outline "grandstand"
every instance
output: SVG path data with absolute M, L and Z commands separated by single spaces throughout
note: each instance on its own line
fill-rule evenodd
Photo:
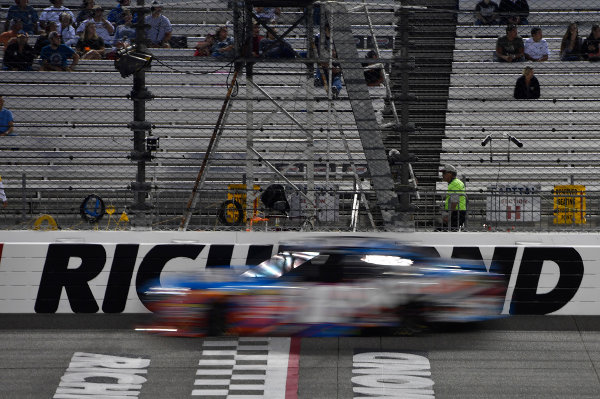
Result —
M 579 228 L 595 226 L 594 218 L 597 214 L 597 191 L 600 186 L 597 176 L 599 149 L 596 145 L 599 131 L 595 120 L 600 109 L 597 99 L 600 81 L 597 75 L 598 65 L 587 61 L 565 62 L 560 60 L 561 41 L 570 22 L 578 22 L 580 35 L 588 37 L 592 25 L 600 21 L 600 4 L 593 1 L 560 2 L 549 0 L 530 2 L 529 25 L 517 27 L 521 37 L 528 38 L 532 27 L 540 27 L 551 52 L 548 61 L 540 63 L 499 63 L 492 61 L 496 38 L 504 34 L 504 26 L 475 26 L 472 14 L 476 1 L 461 0 L 458 17 L 447 108 L 445 132 L 442 146 L 441 163 L 453 163 L 460 170 L 469 189 L 473 220 L 486 221 L 486 200 L 495 187 L 525 187 L 539 184 L 542 217 L 537 222 L 543 228 L 553 228 L 553 188 L 558 185 L 585 185 L 587 224 Z M 514 100 L 513 88 L 525 65 L 532 65 L 541 86 L 541 97 L 537 100 Z M 506 133 L 515 136 L 523 145 L 519 148 L 509 141 Z M 492 145 L 483 146 L 482 142 L 490 134 L 492 138 Z M 443 184 L 438 184 L 437 189 L 444 190 Z M 506 222 L 514 226 L 514 219 Z
M 4 137 L 2 144 L 5 165 L 9 166 L 2 174 L 10 198 L 25 198 L 28 214 L 50 213 L 64 218 L 77 213 L 80 201 L 90 193 L 96 193 L 121 211 L 129 201 L 128 187 L 135 178 L 137 166 L 128 159 L 131 148 L 131 132 L 126 125 L 132 121 L 131 81 L 121 77 L 110 60 L 82 60 L 73 73 L 3 72 L 3 91 L 7 106 L 15 115 L 18 137 Z M 222 202 L 227 199 L 229 185 L 244 183 L 248 170 L 247 159 L 248 115 L 252 115 L 255 126 L 252 135 L 253 147 L 263 158 L 254 160 L 251 168 L 254 180 L 263 190 L 268 184 L 282 180 L 268 165 L 284 171 L 288 183 L 305 184 L 310 172 L 318 190 L 333 190 L 342 199 L 329 225 L 346 225 L 359 185 L 364 194 L 372 195 L 371 184 L 366 172 L 365 151 L 360 140 L 351 103 L 344 89 L 336 102 L 329 101 L 326 90 L 312 87 L 313 79 L 308 82 L 305 63 L 290 62 L 263 62 L 255 65 L 253 79 L 275 101 L 271 101 L 256 89 L 250 91 L 243 75 L 238 79 L 233 104 L 202 189 L 199 208 L 192 221 L 197 226 L 215 227 L 217 213 Z M 195 43 L 220 25 L 232 23 L 232 12 L 222 1 L 209 1 L 201 3 L 166 2 L 164 12 L 173 24 L 175 35 L 187 37 L 188 48 L 151 49 L 155 58 L 151 70 L 146 75 L 146 84 L 156 98 L 146 103 L 147 118 L 153 125 L 152 135 L 160 138 L 159 148 L 145 173 L 152 185 L 151 199 L 158 227 L 177 226 L 219 115 L 232 70 L 232 63 L 228 60 L 193 57 Z M 374 24 L 367 26 L 364 10 L 353 12 L 352 34 L 359 45 L 359 58 L 365 58 L 372 28 L 382 43 L 381 58 L 390 58 L 394 31 L 392 7 L 388 3 L 370 8 Z M 287 7 L 273 26 L 282 32 L 303 14 L 302 9 Z M 289 41 L 297 52 L 307 49 L 306 29 L 301 25 L 292 31 Z M 380 123 L 386 89 L 382 86 L 369 89 Z M 9 204 L 18 212 L 23 210 L 16 200 Z M 80 4 L 64 3 L 75 11 Z M 303 221 L 287 220 L 288 224 L 301 225 Z M 361 195 L 363 209 L 371 209 Z M 114 5 L 100 1 L 107 10 Z M 372 227 L 371 217 L 362 220 Z M 46 5 L 33 3 L 39 11 Z M 306 126 L 310 126 L 311 136 L 306 135 Z M 309 143 L 312 151 L 305 151 Z
M 560 41 L 569 22 L 578 21 L 581 35 L 588 35 L 592 24 L 600 22 L 600 4 L 590 0 L 569 3 L 550 0 L 530 2 L 529 26 L 519 26 L 519 35 L 527 37 L 532 26 L 540 26 L 552 52 L 549 61 L 533 65 L 543 91 L 539 101 L 514 100 L 511 92 L 524 64 L 502 64 L 491 61 L 497 37 L 504 33 L 503 26 L 474 26 L 473 19 L 474 0 L 415 0 L 401 4 L 412 6 L 410 52 L 416 67 L 410 74 L 410 91 L 418 98 L 410 104 L 410 120 L 417 128 L 410 136 L 410 151 L 419 158 L 413 165 L 421 199 L 413 198 L 416 229 L 434 229 L 445 184 L 438 181 L 439 163 L 453 163 L 469 189 L 469 229 L 513 226 L 514 220 L 490 220 L 489 197 L 492 187 L 540 185 L 541 218 L 519 224 L 525 228 L 565 228 L 552 225 L 554 185 L 585 185 L 588 223 L 578 228 L 595 226 L 598 153 L 598 77 L 596 63 L 559 61 Z M 246 184 L 248 170 L 262 190 L 271 183 L 294 184 L 304 187 L 312 181 L 327 199 L 315 221 L 315 229 L 383 228 L 371 177 L 379 172 L 370 169 L 352 100 L 345 85 L 338 100 L 331 102 L 325 89 L 311 86 L 306 64 L 292 60 L 267 60 L 254 65 L 253 81 L 268 93 L 274 101 L 246 83 L 246 75 L 239 78 L 232 107 L 208 171 L 190 227 L 196 229 L 244 228 L 223 225 L 217 217 L 222 202 L 243 193 L 227 188 L 232 184 Z M 1 174 L 10 201 L 0 220 L 6 228 L 26 226 L 40 214 L 53 214 L 63 227 L 88 227 L 78 219 L 80 203 L 89 193 L 96 193 L 118 211 L 128 211 L 137 167 L 130 159 L 132 131 L 126 125 L 132 121 L 131 79 L 121 77 L 110 60 L 83 60 L 74 72 L 2 72 L 2 93 L 15 118 L 18 136 L 1 138 Z M 152 187 L 148 200 L 153 206 L 153 229 L 178 227 L 221 109 L 233 67 L 230 61 L 192 56 L 195 44 L 224 23 L 231 27 L 233 15 L 226 1 L 187 2 L 166 0 L 164 12 L 173 25 L 173 35 L 186 37 L 188 48 L 150 49 L 155 58 L 146 75 L 146 85 L 156 98 L 146 103 L 148 121 L 153 124 L 152 135 L 160 138 L 160 144 L 145 172 Z M 364 57 L 376 37 L 382 59 L 390 62 L 403 44 L 397 40 L 398 2 L 391 0 L 354 0 L 345 2 L 350 11 L 350 23 L 360 59 Z M 393 121 L 389 93 L 384 85 L 367 89 L 379 126 Z M 286 6 L 272 26 L 282 33 L 296 22 L 304 10 Z M 308 50 L 306 26 L 299 24 L 286 38 L 297 52 Z M 391 62 L 389 69 L 396 112 L 403 106 L 400 73 Z M 259 223 L 260 228 L 278 224 L 293 228 L 305 226 L 307 211 L 304 216 Z M 396 132 L 383 130 L 381 135 L 388 150 L 402 145 Z M 509 133 L 523 142 L 521 149 L 509 143 L 504 134 Z M 262 158 L 248 158 L 248 139 Z M 77 13 L 80 1 L 65 0 L 65 5 Z M 96 0 L 107 11 L 117 4 L 110 0 Z M 40 12 L 48 3 L 38 0 L 29 1 Z M 480 145 L 488 134 L 493 136 L 492 145 Z M 351 223 L 358 205 L 358 224 Z M 6 15 L 6 4 L 2 4 L 1 17 Z M 249 134 L 248 122 L 255 125 Z

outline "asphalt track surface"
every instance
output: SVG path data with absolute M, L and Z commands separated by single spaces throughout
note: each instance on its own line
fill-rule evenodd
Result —
M 160 337 L 134 331 L 132 327 L 144 321 L 147 315 L 0 315 L 0 398 L 58 398 L 59 387 L 69 381 L 69 371 L 86 363 L 76 362 L 77 356 L 115 356 L 143 360 L 142 371 L 135 371 L 137 378 L 126 392 L 118 391 L 112 397 L 105 394 L 62 395 L 66 398 L 116 398 L 169 399 L 199 397 L 244 399 L 281 397 L 315 399 L 380 397 L 391 398 L 600 398 L 600 317 L 566 317 L 526 316 L 512 317 L 484 324 L 478 329 L 438 332 L 412 337 L 374 337 L 300 338 L 297 373 L 284 373 L 288 360 L 288 339 L 282 338 L 269 339 L 269 362 L 277 371 L 279 355 L 285 357 L 285 364 L 275 379 L 283 377 L 285 383 L 257 390 L 251 379 L 256 372 L 250 371 L 251 366 L 242 366 L 240 372 L 246 376 L 238 376 L 239 390 L 234 392 L 202 390 L 216 383 L 211 378 L 198 384 L 199 370 L 212 362 L 218 365 L 221 361 L 203 360 L 203 354 L 227 354 L 232 351 L 206 351 L 222 344 L 236 347 L 231 338 L 208 339 Z M 359 369 L 364 368 L 364 358 L 361 354 L 408 354 L 429 363 L 417 372 L 408 372 L 422 377 L 391 381 L 398 384 L 410 381 L 433 381 L 424 391 L 423 384 L 409 385 L 415 389 L 395 389 L 401 385 L 386 384 L 385 378 L 371 380 L 392 388 L 380 388 L 382 395 L 374 396 L 360 392 L 376 392 L 352 379 L 361 375 Z M 237 351 L 250 354 L 245 359 L 260 358 L 264 343 L 259 340 L 241 345 L 257 345 L 255 351 Z M 403 366 L 387 364 L 379 373 L 402 373 Z M 110 383 L 111 379 L 95 377 L 88 380 L 94 383 Z M 222 356 L 224 363 L 229 363 L 228 356 Z M 207 392 L 220 393 L 210 397 Z M 221 374 L 211 370 L 210 375 Z

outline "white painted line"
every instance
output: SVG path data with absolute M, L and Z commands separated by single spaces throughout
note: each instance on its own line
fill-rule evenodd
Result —
M 225 389 L 218 390 L 202 389 L 196 389 L 192 391 L 192 396 L 227 396 L 229 392 L 229 390 Z
M 230 385 L 229 386 L 229 391 L 234 390 L 238 391 L 243 390 L 262 390 L 266 389 L 264 384 L 232 384 Z
M 262 395 L 227 395 L 227 399 L 267 399 L 267 397 Z
M 223 366 L 226 365 L 235 365 L 235 359 L 219 359 L 215 360 L 209 359 L 201 359 L 198 364 L 202 366 L 205 365 Z
M 196 374 L 199 375 L 205 375 L 209 376 L 220 375 L 232 375 L 233 369 L 227 368 L 229 369 L 207 369 L 197 370 Z
M 267 370 L 268 366 L 269 365 L 235 365 L 233 366 L 233 370 Z
M 239 361 L 240 360 L 250 361 L 251 360 L 267 360 L 267 355 L 242 355 L 239 354 L 235 355 L 235 360 Z
M 229 380 L 227 379 L 215 380 L 211 380 L 205 379 L 207 380 L 201 379 L 197 379 L 194 381 L 194 385 L 218 386 L 223 387 L 228 387 L 229 385 Z
M 258 374 L 254 375 L 248 374 L 235 374 L 231 376 L 232 381 L 233 380 L 264 380 L 266 375 L 264 374 Z
M 269 346 L 267 345 L 245 345 L 241 344 L 236 348 L 239 350 L 261 350 L 265 351 L 269 350 Z
M 264 394 L 265 398 L 274 399 L 285 399 L 289 357 L 290 349 L 290 338 L 269 338 L 269 348 L 267 364 L 267 369 L 265 383 L 265 389 Z
M 239 337 L 239 341 L 229 341 L 205 340 L 203 346 L 210 349 L 203 349 L 198 365 L 204 367 L 197 370 L 194 385 L 199 387 L 191 392 L 193 396 L 221 396 L 230 399 L 251 399 L 255 398 L 282 399 L 286 398 L 290 344 L 290 338 Z M 253 354 L 244 354 L 244 351 L 262 351 L 267 353 L 261 355 Z M 209 358 L 213 356 L 231 356 L 235 359 L 219 359 Z M 250 374 L 235 374 L 241 371 L 245 371 Z M 240 363 L 259 363 L 257 364 L 238 364 Z M 213 386 L 215 389 L 206 389 Z M 243 393 L 248 390 L 248 394 Z
M 202 354 L 208 356 L 219 356 L 232 355 L 236 355 L 238 351 L 234 350 L 204 350 L 203 349 Z

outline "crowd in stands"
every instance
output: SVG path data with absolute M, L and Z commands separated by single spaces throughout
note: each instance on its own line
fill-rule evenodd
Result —
M 506 35 L 499 37 L 496 43 L 496 48 L 493 59 L 499 62 L 516 62 L 529 61 L 536 62 L 547 61 L 551 54 L 541 28 L 535 27 L 531 29 L 531 36 L 525 40 L 518 34 L 519 25 L 528 25 L 529 7 L 527 0 L 501 0 L 499 4 L 492 0 L 481 0 L 476 5 L 474 12 L 475 24 L 479 26 L 486 25 L 506 25 Z M 579 35 L 577 23 L 571 23 L 562 39 L 559 56 L 562 61 L 579 61 L 583 60 L 600 61 L 600 26 L 596 24 L 592 26 L 590 34 L 584 38 Z
M 15 0 L 15 4 L 8 9 L 4 31 L 0 36 L 0 43 L 4 47 L 3 70 L 34 70 L 34 60 L 39 57 L 40 70 L 72 70 L 80 59 L 102 59 L 111 58 L 118 49 L 128 45 L 135 40 L 135 29 L 133 25 L 138 17 L 129 10 L 130 0 L 117 0 L 118 4 L 106 15 L 102 6 L 96 6 L 94 0 L 83 0 L 80 10 L 76 17 L 72 10 L 63 5 L 63 0 L 50 0 L 51 6 L 44 9 L 39 16 L 35 9 L 28 4 L 28 0 Z M 162 14 L 163 6 L 158 0 L 154 0 L 151 5 L 151 14 L 145 18 L 148 47 L 169 47 L 172 31 L 172 26 L 168 18 Z M 33 47 L 28 44 L 29 35 L 39 35 Z
M 524 40 L 518 33 L 519 25 L 528 25 L 529 7 L 527 0 L 501 0 L 499 4 L 492 0 L 481 0 L 476 5 L 474 11 L 475 25 L 506 25 L 506 34 L 497 39 L 493 60 L 500 62 L 543 62 L 550 59 L 551 52 L 547 42 L 543 37 L 542 27 L 531 27 L 531 37 Z M 559 57 L 561 61 L 600 61 L 600 27 L 597 23 L 592 26 L 590 34 L 585 38 L 579 35 L 578 23 L 574 22 L 569 24 L 562 38 Z M 534 69 L 530 66 L 525 66 L 522 76 L 518 78 L 514 88 L 513 98 L 518 99 L 536 99 L 540 97 L 540 83 L 534 75 Z
M 43 9 L 39 16 L 34 8 L 29 5 L 27 0 L 15 0 L 15 4 L 9 8 L 6 17 L 5 31 L 0 36 L 0 44 L 4 46 L 3 70 L 11 70 L 72 71 L 80 60 L 114 59 L 117 50 L 135 42 L 137 14 L 129 9 L 131 0 L 117 0 L 117 5 L 106 14 L 103 7 L 95 5 L 95 0 L 83 0 L 77 15 L 63 4 L 63 0 L 50 0 L 51 6 Z M 297 52 L 287 40 L 278 36 L 276 29 L 271 27 L 261 34 L 262 25 L 275 23 L 281 14 L 281 7 L 255 7 L 254 12 L 257 22 L 254 26 L 252 42 L 252 56 L 264 58 L 285 58 L 306 57 L 306 51 Z M 170 48 L 173 28 L 169 18 L 162 14 L 164 6 L 158 0 L 151 2 L 150 15 L 145 17 L 147 46 Z M 234 53 L 234 39 L 229 34 L 227 26 L 220 26 L 214 34 L 209 34 L 195 46 L 194 56 L 231 58 Z M 315 86 L 331 88 L 333 99 L 338 96 L 342 88 L 342 73 L 340 64 L 334 61 L 330 67 L 329 63 L 320 63 L 315 70 Z M 370 62 L 364 63 L 367 85 L 379 86 L 384 80 L 383 68 L 375 62 L 376 53 L 372 50 L 367 56 Z M 328 57 L 330 52 L 329 45 L 330 41 L 328 25 L 325 29 L 325 41 L 316 35 L 313 42 L 316 55 L 320 57 Z M 38 35 L 34 45 L 29 45 L 29 35 Z M 335 46 L 331 46 L 331 54 L 337 59 Z M 326 85 L 330 75 L 330 68 L 332 82 Z M 325 46 L 323 54 L 320 47 Z

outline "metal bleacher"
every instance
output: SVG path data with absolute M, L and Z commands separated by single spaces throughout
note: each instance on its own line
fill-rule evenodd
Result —
M 88 193 L 94 192 L 124 206 L 131 201 L 132 193 L 127 189 L 136 176 L 136 164 L 128 159 L 132 146 L 132 132 L 127 126 L 133 119 L 133 103 L 128 97 L 131 91 L 131 78 L 122 78 L 110 60 L 82 60 L 74 72 L 22 72 L 2 71 L 2 92 L 7 108 L 13 112 L 17 136 L 0 138 L 2 177 L 9 198 L 27 197 L 31 212 L 70 213 Z M 369 188 L 364 152 L 346 90 L 331 104 L 324 89 L 312 88 L 312 116 L 307 116 L 306 67 L 301 63 L 268 63 L 255 64 L 253 80 L 284 106 L 300 125 L 313 124 L 313 153 L 309 158 L 304 152 L 308 142 L 302 130 L 257 91 L 249 98 L 244 75 L 238 78 L 237 93 L 203 187 L 202 208 L 213 217 L 226 195 L 228 183 L 242 183 L 246 170 L 247 103 L 252 102 L 255 127 L 253 141 L 257 151 L 280 170 L 286 169 L 285 176 L 296 184 L 306 183 L 306 168 L 298 165 L 315 162 L 315 183 L 336 183 L 341 193 L 355 190 L 355 174 L 349 165 L 354 164 L 365 188 Z M 164 12 L 174 25 L 174 34 L 188 36 L 188 49 L 150 49 L 155 57 L 145 83 L 156 98 L 146 103 L 147 118 L 153 125 L 152 134 L 161 139 L 153 161 L 148 163 L 146 177 L 153 187 L 151 202 L 160 208 L 156 212 L 163 217 L 181 215 L 203 158 L 225 97 L 231 70 L 230 61 L 193 57 L 195 42 L 231 20 L 231 11 L 226 9 L 226 0 L 189 4 L 189 10 L 174 1 L 171 10 L 167 0 Z M 392 37 L 394 16 L 384 5 L 370 14 L 378 34 Z M 265 162 L 254 160 L 254 174 L 257 184 L 267 184 L 277 178 Z M 385 87 L 368 87 L 380 122 L 385 94 Z M 299 9 L 286 9 L 275 25 L 281 31 L 301 13 Z M 306 49 L 306 39 L 299 27 L 292 34 L 290 41 L 296 50 Z M 356 12 L 356 24 L 352 33 L 366 36 L 369 32 L 362 13 Z M 8 211 L 20 212 L 22 204 L 11 200 Z M 66 0 L 64 4 L 77 13 L 79 1 Z M 40 10 L 46 6 L 45 2 L 33 0 L 29 3 Z M 114 6 L 113 1 L 96 0 L 108 10 Z M 391 57 L 391 49 L 382 50 L 383 57 Z M 358 53 L 362 55 L 369 49 L 361 48 Z
M 450 83 L 445 135 L 442 146 L 441 163 L 455 164 L 470 193 L 481 193 L 483 201 L 491 185 L 541 184 L 541 191 L 550 197 L 550 206 L 554 186 L 561 184 L 585 184 L 589 194 L 600 189 L 598 167 L 600 159 L 600 130 L 596 121 L 600 108 L 600 79 L 598 73 L 598 64 L 586 61 L 560 62 L 561 40 L 570 22 L 578 21 L 580 35 L 585 38 L 590 32 L 591 25 L 600 22 L 600 3 L 593 1 L 562 2 L 551 0 L 530 1 L 529 25 L 518 26 L 519 35 L 525 40 L 533 27 L 540 27 L 552 53 L 546 62 L 499 63 L 492 60 L 496 39 L 505 33 L 505 26 L 474 26 L 473 11 L 477 0 L 459 0 L 460 8 Z M 533 66 L 541 87 L 541 97 L 537 100 L 514 100 L 513 95 L 514 86 L 525 65 Z M 470 202 L 473 207 L 485 207 L 485 203 L 477 203 L 477 195 L 470 195 Z M 518 147 L 509 141 L 507 134 L 517 137 L 524 146 Z M 493 141 L 484 146 L 482 142 L 490 134 Z M 437 184 L 437 190 L 445 190 L 445 182 Z

